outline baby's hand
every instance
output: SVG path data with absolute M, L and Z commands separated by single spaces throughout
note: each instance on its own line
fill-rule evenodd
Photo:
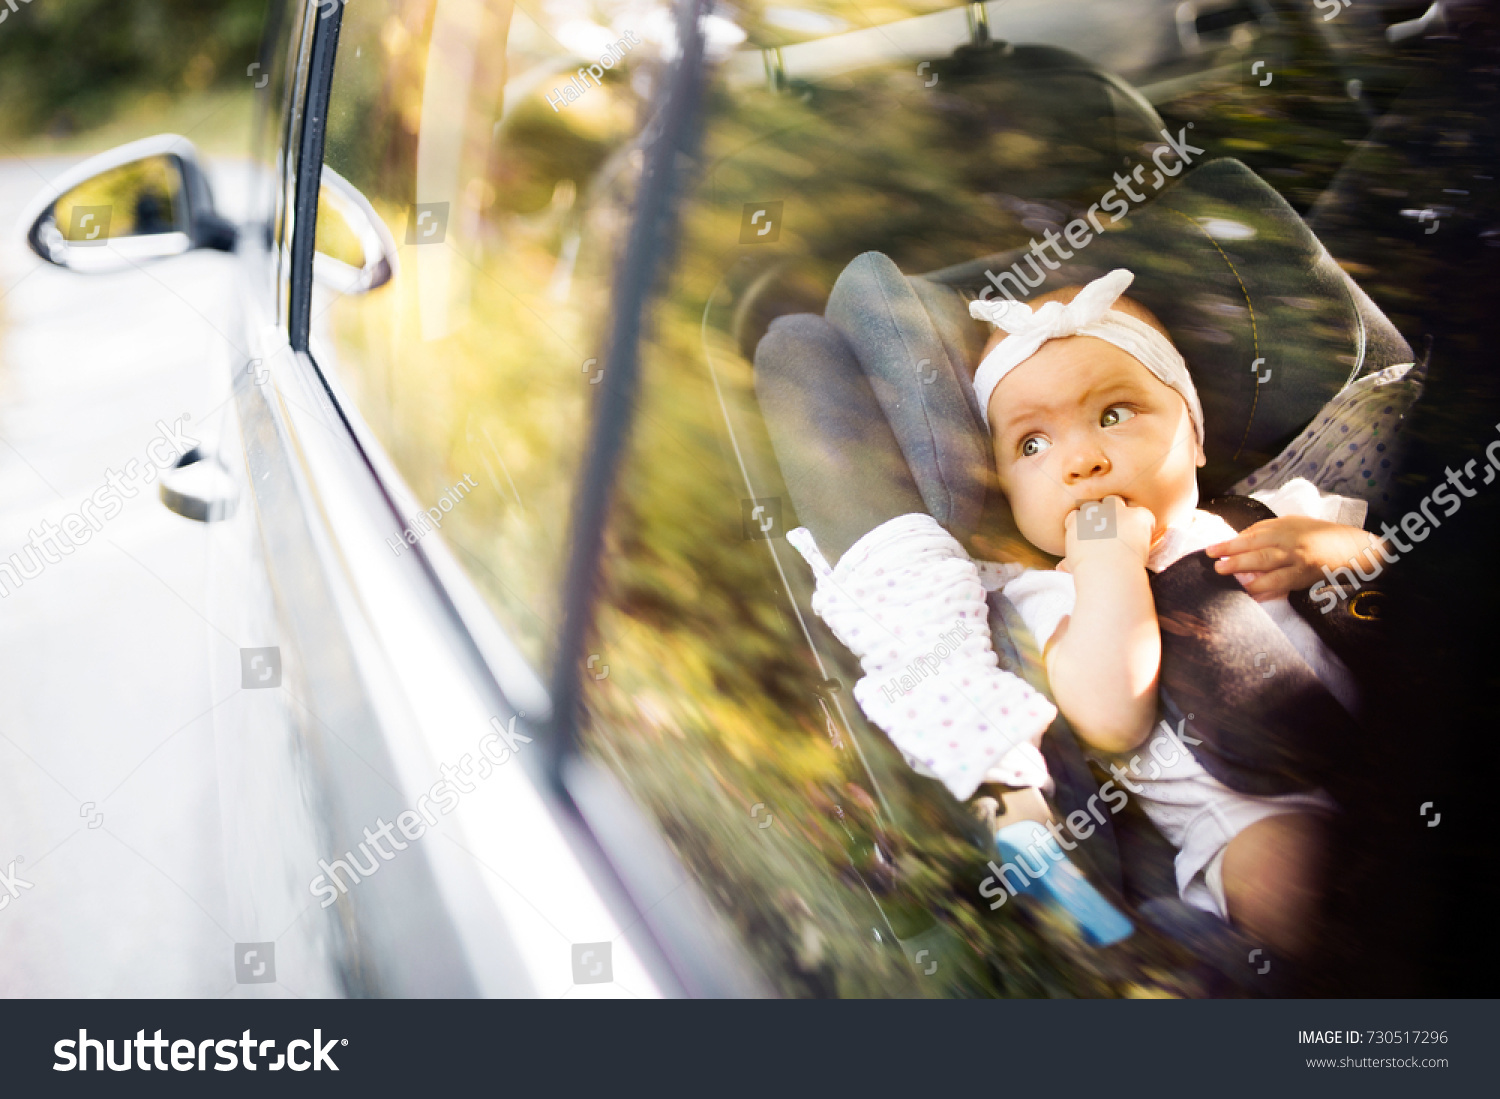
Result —
M 1072 572 L 1081 561 L 1120 554 L 1125 551 L 1144 568 L 1150 548 L 1155 522 L 1154 514 L 1147 508 L 1128 506 L 1119 496 L 1108 496 L 1098 503 L 1088 501 L 1065 518 L 1065 559 L 1057 567 L 1063 571 Z
M 1255 523 L 1230 540 L 1209 546 L 1205 552 L 1217 559 L 1214 567 L 1219 574 L 1233 573 L 1247 592 L 1261 602 L 1308 588 L 1323 577 L 1323 567 L 1334 569 L 1356 563 L 1371 564 L 1380 561 L 1375 548 L 1379 539 L 1363 530 L 1302 516 L 1283 516 Z

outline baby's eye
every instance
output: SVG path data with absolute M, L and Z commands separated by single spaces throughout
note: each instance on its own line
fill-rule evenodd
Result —
M 1050 440 L 1041 435 L 1032 435 L 1023 440 L 1020 446 L 1020 452 L 1022 456 L 1029 457 L 1039 454 L 1050 448 L 1051 444 Z
M 1101 417 L 1101 426 L 1107 427 L 1116 426 L 1125 422 L 1134 417 L 1136 413 L 1127 407 L 1118 405 L 1107 408 Z

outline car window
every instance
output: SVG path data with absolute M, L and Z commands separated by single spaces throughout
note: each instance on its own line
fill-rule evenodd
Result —
M 988 858 L 980 822 L 935 782 L 917 775 L 861 713 L 851 694 L 860 667 L 811 610 L 811 573 L 784 536 L 798 521 L 756 392 L 754 350 L 772 316 L 820 311 L 842 267 L 866 249 L 881 249 L 907 271 L 926 271 L 1026 242 L 1046 209 L 1089 202 L 1126 152 L 1153 135 L 1128 91 L 1054 64 L 1018 80 L 986 79 L 983 57 L 924 68 L 908 56 L 911 27 L 877 27 L 852 8 L 820 12 L 757 7 L 745 26 L 764 41 L 786 41 L 774 22 L 835 32 L 761 51 L 751 42 L 721 49 L 709 92 L 694 184 L 681 203 L 675 257 L 651 312 L 635 432 L 606 538 L 595 638 L 583 678 L 587 748 L 609 762 L 653 814 L 778 991 L 789 996 L 1093 995 L 1190 987 L 1160 961 L 1172 952 L 1144 936 L 1106 957 L 1088 955 L 1042 912 L 996 915 L 979 892 Z M 840 469 L 879 469 L 883 452 L 853 434 L 837 439 Z M 962 8 L 940 14 L 950 38 L 943 62 L 968 32 Z M 709 26 L 709 40 L 732 41 L 730 30 Z M 909 13 L 921 31 L 930 11 L 914 6 Z
M 927 272 L 1016 247 L 1080 214 L 1191 123 L 1215 156 L 1240 155 L 1300 211 L 1311 209 L 1368 121 L 1324 35 L 1262 18 L 1262 5 L 1086 2 L 968 6 L 744 5 L 707 21 L 712 68 L 690 188 L 677 204 L 677 239 L 650 310 L 633 431 L 609 521 L 591 643 L 583 654 L 583 750 L 610 766 L 647 810 L 776 990 L 787 995 L 1113 995 L 1202 993 L 1183 953 L 1144 930 L 1108 952 L 1086 949 L 1064 920 L 1021 899 L 998 914 L 982 890 L 991 841 L 972 809 L 911 769 L 851 697 L 862 670 L 811 610 L 811 573 L 784 537 L 798 520 L 756 390 L 755 349 L 775 316 L 822 312 L 837 275 L 860 252 L 881 250 L 906 273 Z M 552 660 L 573 486 L 604 361 L 601 345 L 660 63 L 678 49 L 665 9 L 626 3 L 508 9 L 452 0 L 350 4 L 330 104 L 327 163 L 364 193 L 400 241 L 401 271 L 390 287 L 315 304 L 314 356 L 337 375 L 499 617 L 536 662 Z M 878 468 L 885 451 L 857 434 L 837 440 L 842 468 Z M 1250 61 L 1261 50 L 1284 74 L 1269 100 Z M 387 541 L 397 554 L 427 535 L 417 514 Z M 1391 72 L 1369 65 L 1367 94 L 1388 94 Z
M 596 383 L 599 333 L 608 309 L 610 264 L 625 226 L 639 163 L 631 144 L 643 121 L 642 47 L 623 33 L 548 16 L 545 9 L 454 0 L 368 0 L 345 7 L 329 108 L 326 164 L 366 196 L 399 245 L 399 270 L 392 282 L 363 297 L 322 292 L 314 305 L 313 346 L 315 360 L 335 373 L 420 502 L 403 525 L 392 524 L 387 543 L 392 553 L 408 552 L 438 528 L 520 648 L 538 667 L 546 664 L 557 628 L 570 499 Z M 320 218 L 319 251 L 338 249 Z
M 1090 994 L 1114 979 L 1052 947 L 1046 922 L 992 921 L 976 891 L 985 869 L 977 822 L 932 783 L 916 776 L 860 714 L 849 693 L 859 671 L 809 611 L 807 573 L 781 536 L 795 518 L 766 438 L 743 338 L 766 308 L 821 307 L 818 294 L 857 251 L 876 246 L 917 271 L 1025 240 L 1038 203 L 1075 203 L 1110 174 L 1122 146 L 1151 137 L 1114 105 L 1129 93 L 1103 84 L 1091 99 L 1069 103 L 1046 74 L 956 100 L 933 98 L 912 61 L 871 59 L 871 22 L 854 8 L 802 13 L 775 7 L 708 24 L 717 73 L 708 99 L 698 185 L 682 207 L 678 257 L 654 311 L 634 439 L 607 541 L 604 582 L 586 674 L 584 749 L 609 763 L 653 816 L 779 992 L 796 995 Z M 423 506 L 386 540 L 400 554 L 438 528 L 528 657 L 546 665 L 560 615 L 569 507 L 601 367 L 613 267 L 629 217 L 654 75 L 676 48 L 666 10 L 629 4 L 569 10 L 569 16 L 455 0 L 394 0 L 346 6 L 328 116 L 326 163 L 363 193 L 397 238 L 401 268 L 392 283 L 362 297 L 323 293 L 314 306 L 313 357 L 339 379 Z M 963 31 L 963 10 L 916 6 L 909 13 Z M 1027 115 L 1035 126 L 992 124 L 982 141 L 970 139 L 975 118 Z M 1025 176 L 1013 194 L 995 193 L 996 159 Z M 763 52 L 745 41 L 750 31 L 786 48 Z M 878 48 L 903 32 L 874 26 Z M 1046 142 L 1065 154 L 1043 164 Z
M 607 535 L 603 586 L 584 686 L 589 748 L 611 763 L 656 817 L 779 990 L 790 995 L 1113 995 L 1202 993 L 1191 964 L 1145 927 L 1108 953 L 1089 948 L 1045 911 L 1022 900 L 997 912 L 982 889 L 992 848 L 969 807 L 911 769 L 850 696 L 862 669 L 811 610 L 811 571 L 784 537 L 799 521 L 756 388 L 755 352 L 773 317 L 822 312 L 838 274 L 861 252 L 881 250 L 905 273 L 929 272 L 1019 247 L 1078 216 L 1142 164 L 1171 136 L 1204 134 L 1197 157 L 1240 156 L 1302 212 L 1311 208 L 1366 125 L 1365 108 L 1348 93 L 1345 67 L 1310 23 L 1265 21 L 1247 4 L 990 3 L 983 11 L 910 4 L 868 13 L 852 5 L 744 6 L 737 20 L 748 41 L 721 51 L 707 95 L 694 186 L 681 204 L 674 260 L 655 301 L 644 347 L 638 421 Z M 830 475 L 879 476 L 887 450 L 856 433 L 807 441 Z M 1268 57 L 1283 75 L 1269 99 L 1254 58 Z M 1391 72 L 1371 58 L 1366 74 L 1385 92 Z M 797 366 L 813 379 L 821 366 L 815 357 Z

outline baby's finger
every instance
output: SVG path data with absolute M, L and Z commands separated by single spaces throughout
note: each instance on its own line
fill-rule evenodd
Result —
M 1215 557 L 1231 554 L 1241 553 L 1276 544 L 1278 539 L 1277 527 L 1272 525 L 1273 520 L 1263 520 L 1246 528 L 1231 539 L 1206 547 L 1206 552 Z
M 1222 557 L 1215 562 L 1215 570 L 1221 574 L 1248 572 L 1260 572 L 1285 567 L 1288 563 L 1285 551 L 1277 547 L 1271 547 L 1236 553 Z
M 1292 568 L 1280 568 L 1252 575 L 1247 583 L 1243 578 L 1241 582 L 1243 589 L 1258 601 L 1264 601 L 1286 595 L 1296 587 L 1296 570 Z

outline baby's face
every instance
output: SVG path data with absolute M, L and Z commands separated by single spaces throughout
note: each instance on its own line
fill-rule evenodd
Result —
M 999 482 L 1022 534 L 1035 546 L 1058 557 L 1064 554 L 1066 516 L 1084 502 L 1118 494 L 1128 505 L 1148 508 L 1156 518 L 1153 541 L 1169 526 L 1186 518 L 1197 505 L 1196 468 L 1205 464 L 1184 399 L 1127 352 L 1087 335 L 1052 340 L 1001 380 L 991 396 L 989 413 Z

